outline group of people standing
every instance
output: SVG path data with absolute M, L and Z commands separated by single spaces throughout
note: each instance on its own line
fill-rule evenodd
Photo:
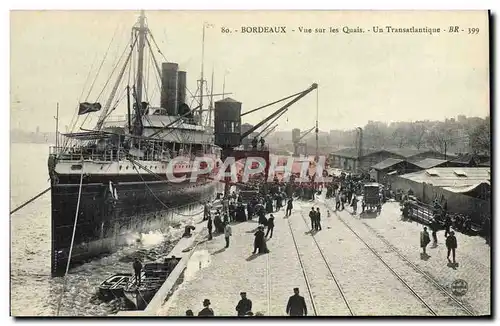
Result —
M 454 231 L 445 230 L 445 235 L 446 239 L 445 244 L 447 248 L 447 258 L 450 263 L 456 264 L 456 258 L 457 240 Z M 420 246 L 422 249 L 422 255 L 427 257 L 427 252 L 426 250 L 428 245 L 431 241 L 429 233 L 427 230 L 427 227 L 424 227 L 420 234 Z M 433 230 L 433 238 L 434 246 L 437 246 L 437 238 Z M 453 260 L 450 260 L 450 253 Z
M 322 230 L 321 223 L 321 215 L 319 207 L 317 207 L 315 211 L 314 207 L 311 207 L 311 212 L 310 210 L 309 215 L 311 222 L 311 231 L 318 231 Z
M 307 316 L 307 306 L 304 297 L 300 296 L 299 288 L 294 288 L 293 290 L 294 294 L 289 297 L 286 307 L 286 311 L 287 315 L 292 316 Z M 240 292 L 240 296 L 241 298 L 235 308 L 238 317 L 257 316 L 264 316 L 264 313 L 258 312 L 255 314 L 252 312 L 253 304 L 251 300 L 247 298 L 247 292 Z M 211 303 L 209 299 L 203 299 L 203 309 L 199 311 L 197 316 L 202 317 L 206 317 L 215 316 L 214 310 L 210 307 Z M 186 311 L 186 316 L 194 316 L 194 312 L 190 309 Z

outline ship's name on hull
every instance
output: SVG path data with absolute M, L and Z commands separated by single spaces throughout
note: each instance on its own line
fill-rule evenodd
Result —
M 257 34 L 264 33 L 278 33 L 282 34 L 287 33 L 286 26 L 242 26 L 241 29 L 241 33 Z

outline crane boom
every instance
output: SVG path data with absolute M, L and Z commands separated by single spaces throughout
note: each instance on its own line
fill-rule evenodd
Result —
M 265 138 L 272 132 L 277 128 L 278 124 L 275 124 L 275 125 L 264 133 L 264 134 L 260 137 Z
M 297 142 L 301 141 L 303 138 L 313 131 L 316 127 L 315 126 L 313 127 L 302 134 L 296 141 Z
M 251 128 L 240 136 L 241 141 L 242 140 L 246 137 L 252 133 L 257 129 L 266 123 L 270 120 L 283 113 L 292 105 L 315 89 L 317 89 L 318 85 L 317 83 L 313 83 L 308 89 L 303 91 L 303 92 L 298 93 L 296 98 L 295 98 L 273 113 L 253 127 Z

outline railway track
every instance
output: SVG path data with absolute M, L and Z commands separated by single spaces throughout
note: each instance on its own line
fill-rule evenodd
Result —
M 472 316 L 476 315 L 473 310 L 468 307 L 461 302 L 442 285 L 426 272 L 424 271 L 411 261 L 405 256 L 395 247 L 390 243 L 381 235 L 378 232 L 365 222 L 362 222 L 368 230 L 369 230 L 388 247 L 417 272 L 423 276 L 431 283 L 441 292 L 463 309 L 468 315 Z
M 387 240 L 381 236 L 365 222 L 362 222 L 366 227 L 394 253 L 416 272 L 425 278 L 430 283 L 441 293 L 450 299 L 467 315 L 472 316 L 476 315 L 473 311 L 458 300 L 450 293 L 438 282 L 403 255 L 391 244 Z M 369 250 L 409 291 L 415 298 L 423 304 L 432 315 L 438 316 L 438 314 L 434 308 L 420 295 L 418 293 L 395 269 L 390 266 L 386 260 L 382 258 L 380 254 L 361 237 L 358 232 L 357 232 L 337 214 L 334 214 L 341 223 L 362 243 Z M 329 209 L 334 212 L 331 206 L 325 202 L 324 205 Z M 316 239 L 315 241 L 317 245 Z
M 308 273 L 307 273 L 305 265 L 302 259 L 302 256 L 296 239 L 294 233 L 290 220 L 288 220 L 288 225 L 294 244 L 297 255 L 301 268 L 307 289 L 307 293 L 311 301 L 312 309 L 315 316 L 319 316 L 319 310 L 315 298 Z M 348 301 L 342 288 L 337 278 L 324 254 L 322 249 L 317 242 L 314 236 L 312 236 L 315 246 L 318 250 L 321 256 L 322 260 L 329 272 L 336 286 L 336 289 L 339 293 L 349 313 L 349 315 L 353 316 L 355 315 L 351 306 Z M 301 212 L 300 214 L 307 226 L 307 222 L 303 216 Z

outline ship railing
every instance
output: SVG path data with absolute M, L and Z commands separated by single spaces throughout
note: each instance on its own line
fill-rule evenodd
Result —
M 77 161 L 85 160 L 100 161 L 115 161 L 119 159 L 120 151 L 116 149 L 98 150 L 93 148 L 77 147 L 59 147 L 51 146 L 49 149 L 49 154 L 57 156 L 58 160 Z
M 103 150 L 99 150 L 95 148 L 83 147 L 63 147 L 49 146 L 49 154 L 57 156 L 58 160 L 77 161 L 85 160 L 110 162 L 126 160 L 130 158 L 147 161 L 168 161 L 177 156 L 182 156 L 189 157 L 192 161 L 197 157 L 201 157 L 212 154 L 210 152 L 198 151 L 195 153 L 184 153 L 181 151 L 163 150 L 165 149 L 157 150 L 142 150 L 142 156 L 138 157 L 130 154 L 129 151 L 123 148 L 114 148 Z

